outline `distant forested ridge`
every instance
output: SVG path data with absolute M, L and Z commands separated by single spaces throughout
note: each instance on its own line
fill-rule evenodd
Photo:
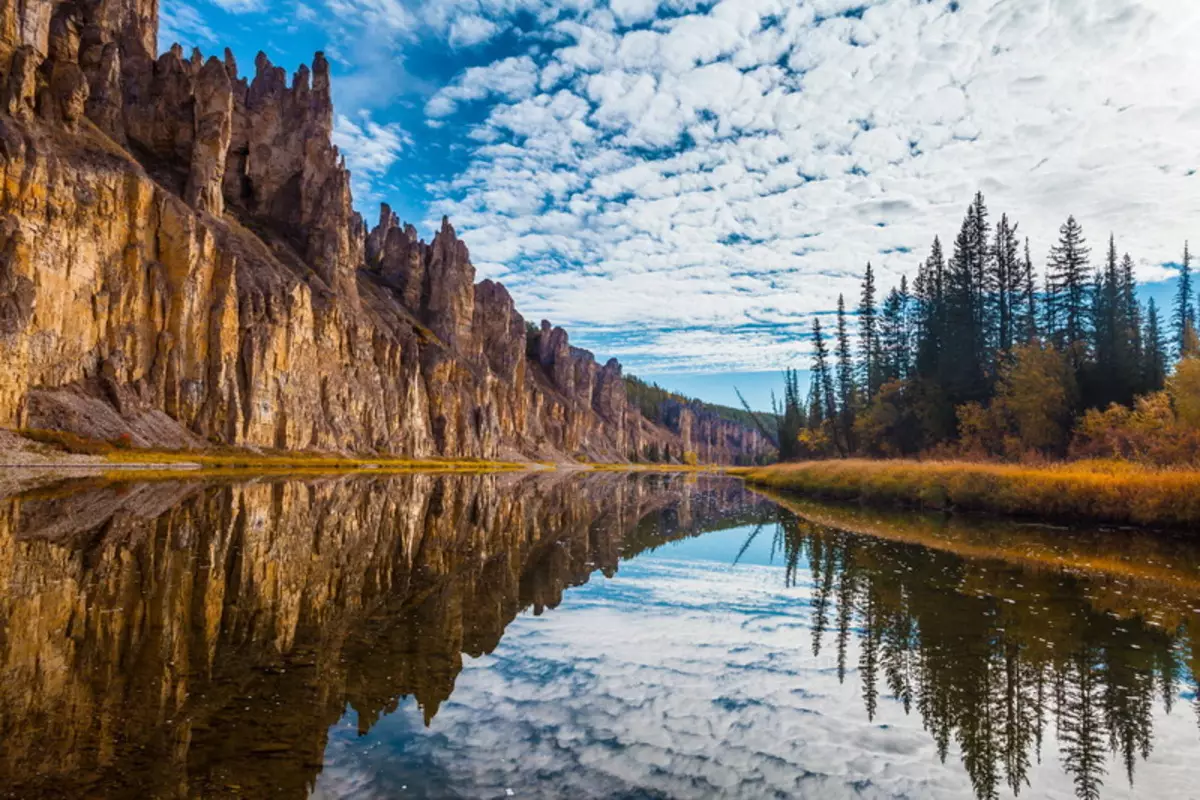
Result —
M 754 414 L 743 409 L 708 403 L 673 392 L 633 376 L 625 376 L 627 398 L 636 406 L 648 420 L 660 424 L 669 419 L 679 406 L 685 406 L 711 413 L 721 419 L 753 429 L 757 426 L 756 415 L 760 420 L 764 417 L 774 420 L 772 414 Z
M 1200 456 L 1200 362 L 1196 328 L 1198 302 L 1192 280 L 1190 249 L 1183 244 L 1177 296 L 1168 310 L 1138 300 L 1133 257 L 1121 251 L 1114 235 L 1094 250 L 1074 216 L 1066 219 L 1038 269 L 1032 244 L 1005 213 L 995 219 L 980 192 L 971 202 L 958 232 L 947 248 L 937 237 L 912 277 L 882 293 L 871 265 L 866 266 L 856 307 L 848 312 L 845 297 L 840 298 L 834 327 L 812 322 L 812 381 L 805 396 L 795 372 L 788 371 L 784 407 L 776 418 L 782 458 L 937 455 L 1001 458 L 1120 457 L 1163 463 L 1195 462 Z
M 697 417 L 710 416 L 752 431 L 761 429 L 766 418 L 766 432 L 772 432 L 778 427 L 773 414 L 755 414 L 745 410 L 704 402 L 666 389 L 633 376 L 625 376 L 626 395 L 630 403 L 639 410 L 646 419 L 655 424 L 674 430 L 678 428 L 680 415 L 686 409 Z M 654 461 L 669 459 L 652 453 L 641 457 Z

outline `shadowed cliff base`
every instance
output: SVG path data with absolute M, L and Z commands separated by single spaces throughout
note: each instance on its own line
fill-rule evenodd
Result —
M 476 278 L 466 246 L 446 219 L 428 244 L 384 206 L 374 229 L 354 210 L 344 160 L 331 141 L 333 114 L 328 63 L 321 53 L 290 77 L 261 53 L 247 78 L 227 50 L 223 60 L 174 47 L 158 55 L 156 0 L 101 0 L 85 3 L 32 0 L 0 9 L 0 361 L 0 426 L 63 431 L 138 448 L 181 450 L 234 447 L 404 458 L 623 462 L 655 452 L 663 462 L 754 463 L 774 451 L 758 432 L 691 403 L 660 425 L 629 403 L 621 366 L 571 346 L 566 331 L 549 323 L 528 326 L 501 284 Z

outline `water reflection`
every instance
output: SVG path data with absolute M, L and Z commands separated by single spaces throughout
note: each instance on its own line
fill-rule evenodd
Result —
M 562 797 L 818 797 L 1191 796 L 1200 779 L 1193 703 L 1200 559 L 1187 540 L 854 510 L 753 495 L 732 480 L 639 474 L 269 478 L 245 483 L 68 481 L 0 491 L 0 796 L 13 797 Z
M 568 587 L 584 583 L 595 569 L 612 576 L 620 560 L 671 539 L 765 513 L 770 506 L 729 482 L 698 482 L 673 475 L 414 476 L 384 478 L 324 478 L 240 483 L 75 481 L 27 489 L 0 501 L 0 791 L 9 796 L 240 796 L 305 797 L 321 769 L 328 729 L 351 707 L 363 732 L 411 696 L 428 723 L 451 694 L 465 656 L 479 656 L 494 650 L 508 624 L 521 610 L 555 608 Z
M 1030 786 L 1030 767 L 1042 758 L 1048 732 L 1053 731 L 1059 759 L 1079 798 L 1099 798 L 1113 758 L 1132 787 L 1138 763 L 1153 754 L 1156 705 L 1169 713 L 1182 691 L 1192 695 L 1191 676 L 1198 672 L 1194 639 L 1200 569 L 1195 547 L 1177 539 L 1129 532 L 1050 532 L 1028 525 L 909 514 L 889 514 L 779 499 L 790 510 L 782 513 L 774 533 L 792 582 L 801 562 L 808 564 L 813 588 L 812 652 L 833 642 L 840 681 L 856 665 L 866 714 L 874 719 L 882 692 L 918 713 L 944 761 L 954 742 L 978 798 L 997 798 L 1003 785 L 1015 795 Z M 847 663 L 847 645 L 853 635 L 862 644 L 856 664 Z M 1180 743 L 1194 755 L 1197 741 Z

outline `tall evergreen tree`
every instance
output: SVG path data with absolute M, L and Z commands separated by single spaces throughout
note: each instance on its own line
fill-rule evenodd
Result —
M 807 402 L 806 426 L 809 430 L 816 431 L 821 429 L 825 422 L 825 405 L 819 381 L 814 378 L 810 383 L 809 395 Z
M 812 379 L 815 398 L 814 415 L 835 425 L 837 418 L 837 408 L 833 380 L 828 361 L 828 351 L 822 331 L 819 318 L 814 317 L 812 329 L 813 347 Z
M 1175 340 L 1174 344 L 1176 353 L 1182 353 L 1187 329 L 1196 327 L 1196 308 L 1193 297 L 1193 279 L 1190 261 L 1190 251 L 1189 244 L 1185 242 L 1183 257 L 1180 267 L 1175 305 L 1172 320 Z
M 1058 298 L 1052 287 L 1052 281 L 1048 271 L 1043 277 L 1041 310 L 1040 319 L 1040 331 L 1044 339 L 1052 343 L 1056 341 L 1058 336 L 1060 312 Z
M 1021 343 L 1028 344 L 1038 337 L 1037 295 L 1035 270 L 1031 256 L 1029 239 L 1025 238 L 1024 257 L 1022 267 L 1021 309 L 1019 313 L 1018 332 Z
M 975 294 L 973 301 L 975 318 L 974 327 L 979 333 L 978 340 L 979 356 L 986 361 L 985 355 L 991 347 L 991 332 L 995 327 L 995 297 L 999 289 L 994 280 L 995 273 L 992 267 L 993 253 L 989 239 L 988 213 L 982 192 L 977 192 L 973 201 L 967 218 L 970 245 L 968 255 Z
M 984 327 L 987 315 L 982 284 L 985 274 L 987 239 L 979 234 L 986 231 L 986 223 L 980 221 L 980 214 L 986 214 L 980 195 L 969 208 L 956 239 L 953 255 L 946 269 L 945 290 L 945 330 L 939 366 L 939 378 L 948 400 L 956 407 L 961 403 L 985 400 L 988 390 L 985 369 L 989 361 Z
M 1072 215 L 1060 229 L 1059 241 L 1052 247 L 1047 277 L 1048 287 L 1047 305 L 1052 308 L 1053 327 L 1048 332 L 1059 349 L 1070 354 L 1073 366 L 1078 367 L 1083 355 L 1081 348 L 1087 337 L 1088 297 L 1088 251 L 1081 226 Z
M 1156 302 L 1151 297 L 1146 308 L 1146 326 L 1142 338 L 1143 354 L 1143 390 L 1148 392 L 1159 391 L 1164 387 L 1166 380 L 1167 362 L 1166 343 L 1163 336 Z
M 1097 276 L 1093 297 L 1094 301 L 1093 325 L 1095 362 L 1089 405 L 1104 406 L 1117 401 L 1128 402 L 1123 371 L 1126 366 L 1125 344 L 1128 340 L 1128 333 L 1124 328 L 1123 301 L 1115 241 L 1115 237 L 1110 235 L 1110 241 L 1104 266 Z
M 860 332 L 860 344 L 862 355 L 861 381 L 868 398 L 874 396 L 881 384 L 879 365 L 880 346 L 878 336 L 878 325 L 875 278 L 872 265 L 868 261 L 862 283 L 862 291 L 858 313 Z
M 837 370 L 839 413 L 839 436 L 846 452 L 852 452 L 854 448 L 853 435 L 856 407 L 856 395 L 853 359 L 846 317 L 844 296 L 839 295 L 838 302 L 836 342 L 837 356 Z
M 1127 381 L 1134 389 L 1135 394 L 1143 392 L 1140 370 L 1143 359 L 1141 309 L 1136 296 L 1137 286 L 1134 270 L 1134 262 L 1127 252 L 1122 259 L 1120 284 L 1123 323 L 1128 339 L 1128 362 L 1125 366 Z
M 915 367 L 918 375 L 931 380 L 938 374 L 943 341 L 945 308 L 944 297 L 945 263 L 941 242 L 935 237 L 928 260 L 921 265 L 915 287 L 917 310 L 916 350 Z
M 777 422 L 777 434 L 780 460 L 785 461 L 794 460 L 800 456 L 799 436 L 807 423 L 805 410 L 799 387 L 799 371 L 794 369 L 788 369 L 784 371 L 785 387 L 783 409 L 778 408 L 772 394 L 772 404 Z M 743 398 L 743 405 L 749 408 Z
M 905 328 L 905 311 L 907 287 L 902 280 L 902 289 L 891 289 L 883 304 L 880 327 L 880 336 L 882 356 L 882 379 L 884 383 L 905 377 L 908 354 L 908 345 Z
M 1021 259 L 1016 225 L 1012 224 L 1004 213 L 996 227 L 991 261 L 994 272 L 991 283 L 995 298 L 995 316 L 996 326 L 994 343 L 1001 353 L 1009 353 L 1022 335 L 1019 322 L 1025 312 L 1025 275 L 1024 264 Z

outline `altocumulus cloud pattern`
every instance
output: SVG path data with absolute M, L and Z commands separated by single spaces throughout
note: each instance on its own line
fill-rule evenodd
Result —
M 484 275 L 505 280 L 523 310 L 573 326 L 583 340 L 643 370 L 768 370 L 804 358 L 808 314 L 832 310 L 838 293 L 855 294 L 857 277 L 870 259 L 885 287 L 914 272 L 935 234 L 951 237 L 973 192 L 983 189 L 993 210 L 1018 220 L 1040 263 L 1065 215 L 1074 213 L 1097 244 L 1114 231 L 1137 260 L 1141 281 L 1164 280 L 1200 208 L 1195 172 L 1200 160 L 1199 111 L 1190 88 L 1200 68 L 1200 5 L 1161 0 L 410 0 L 183 0 L 165 6 L 163 42 L 268 44 L 277 63 L 298 63 L 323 47 L 335 63 L 339 142 L 357 176 L 356 199 L 368 218 L 383 199 L 425 228 L 448 213 L 463 232 Z

